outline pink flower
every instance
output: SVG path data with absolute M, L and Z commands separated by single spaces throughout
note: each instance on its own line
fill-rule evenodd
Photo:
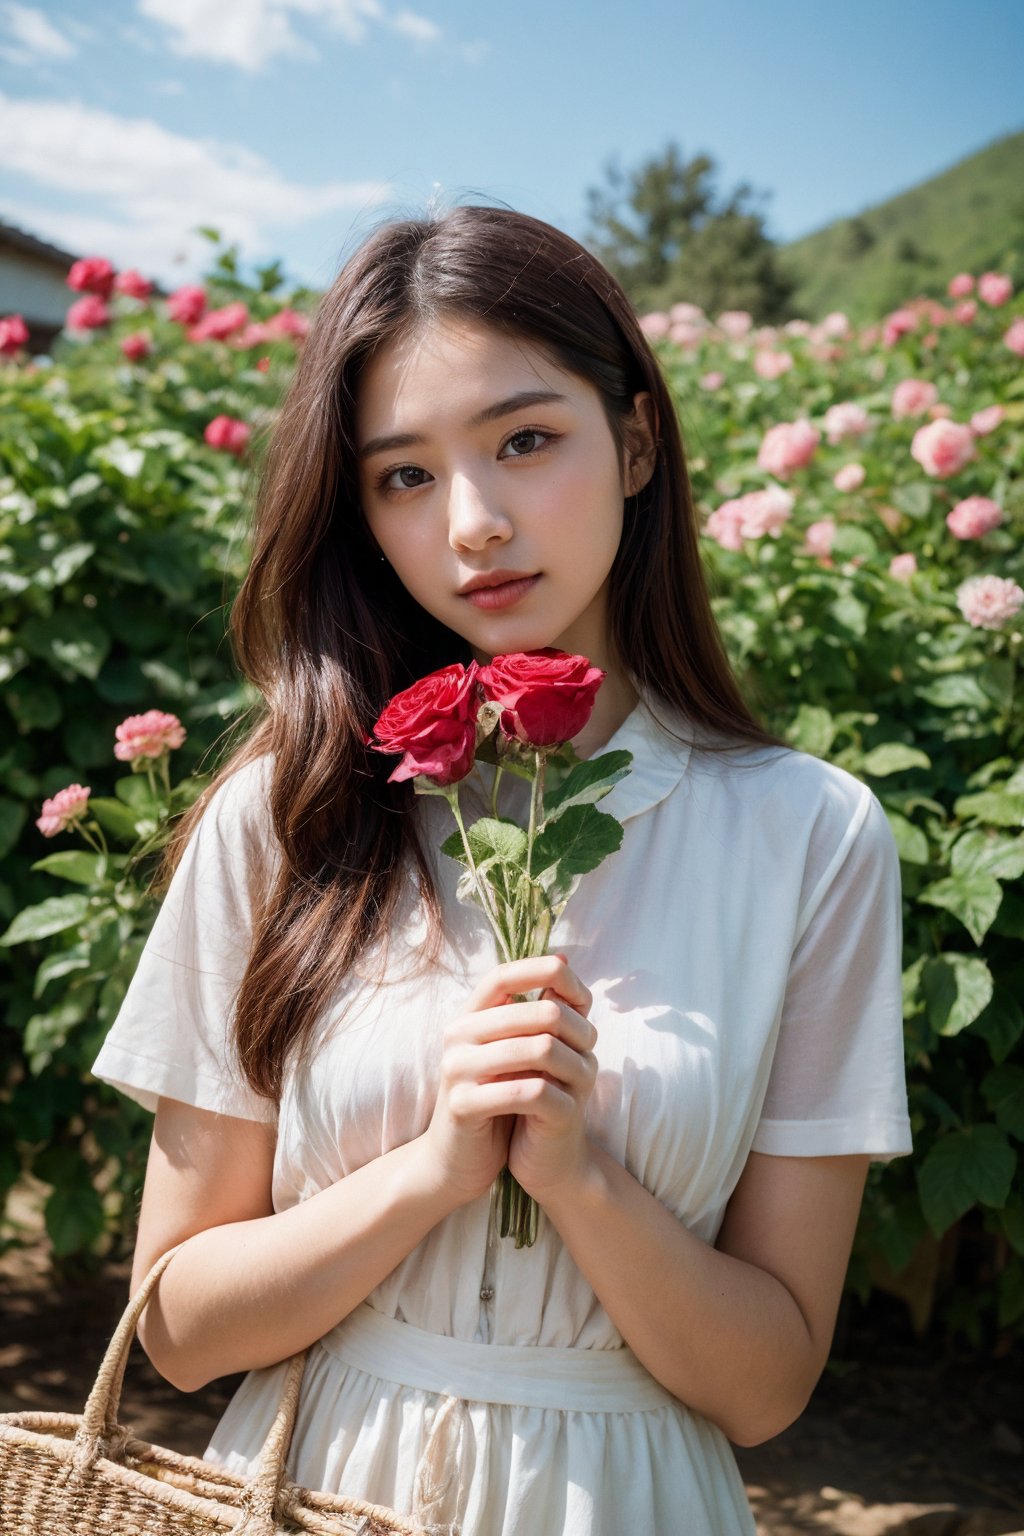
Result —
M 1001 405 L 995 404 L 977 411 L 970 419 L 970 427 L 977 437 L 987 435 L 996 429 L 1003 422 L 1005 415 L 1004 409 Z
M 809 321 L 801 319 L 795 319 L 785 323 L 783 330 L 785 334 L 807 338 L 811 333 L 813 329 Z
M 910 551 L 894 555 L 889 564 L 889 572 L 895 579 L 904 581 L 909 579 L 917 569 L 917 563 L 915 555 Z
M 234 332 L 245 326 L 248 320 L 248 309 L 243 301 L 235 301 L 219 309 L 208 311 L 200 321 L 189 329 L 187 333 L 189 341 L 196 342 L 207 340 L 225 340 Z
M 662 312 L 651 312 L 641 317 L 639 321 L 640 329 L 648 338 L 653 339 L 664 337 L 668 334 L 670 323 L 668 314 Z
M 821 322 L 819 328 L 823 337 L 834 337 L 843 338 L 849 336 L 851 328 L 849 320 L 845 313 L 836 311 L 828 314 Z
M 957 603 L 962 614 L 972 626 L 993 630 L 1001 627 L 1018 613 L 1024 604 L 1024 590 L 1016 582 L 993 575 L 971 577 L 961 585 L 957 592 Z
M 91 293 L 97 295 L 102 299 L 109 299 L 112 290 L 115 274 L 112 264 L 104 258 L 92 257 L 75 261 L 70 269 L 66 281 L 68 286 L 77 291 Z
M 919 428 L 914 435 L 911 445 L 911 455 L 928 474 L 941 478 L 947 478 L 957 473 L 976 457 L 975 438 L 969 427 L 946 419 L 939 419 Z
M 976 494 L 961 501 L 947 515 L 946 524 L 955 537 L 962 540 L 980 538 L 1003 522 L 1003 511 L 995 501 Z
M 87 330 L 99 328 L 109 323 L 109 313 L 102 297 L 90 293 L 71 305 L 67 312 L 65 324 L 68 330 Z
M 717 323 L 720 330 L 733 340 L 741 340 L 750 330 L 753 323 L 752 316 L 747 311 L 725 311 L 718 316 Z
M 961 325 L 969 325 L 973 322 L 977 314 L 978 304 L 972 299 L 968 299 L 954 306 L 953 317 L 955 322 Z
M 114 282 L 114 291 L 127 296 L 141 300 L 147 299 L 153 291 L 153 284 L 142 276 L 136 269 L 129 269 L 119 273 Z
M 763 438 L 757 460 L 758 466 L 770 474 L 783 477 L 808 464 L 813 457 L 820 441 L 820 435 L 805 417 L 791 423 L 780 423 L 770 428 Z
M 149 354 L 152 349 L 150 336 L 145 331 L 131 334 L 123 338 L 120 344 L 121 350 L 125 357 L 132 361 L 138 361 Z
M 91 789 L 74 783 L 57 792 L 54 796 L 44 800 L 41 816 L 34 822 L 44 837 L 51 837 L 74 825 L 86 812 Z
M 837 444 L 844 439 L 857 437 L 869 430 L 870 424 L 869 418 L 864 408 L 853 402 L 842 402 L 829 407 L 824 417 L 824 427 L 829 443 Z
M 272 336 L 289 337 L 295 339 L 302 339 L 307 335 L 310 327 L 309 316 L 286 306 L 274 314 L 265 323 L 268 334 Z
M 978 295 L 985 303 L 993 307 L 1000 307 L 1009 300 L 1013 293 L 1013 283 L 1008 275 L 992 272 L 985 272 L 978 281 Z
M 263 356 L 256 362 L 255 366 L 258 371 L 265 373 L 269 371 L 271 360 L 269 356 Z
M 700 306 L 691 302 L 681 301 L 675 303 L 669 308 L 669 319 L 673 322 L 679 322 L 702 325 L 706 325 L 706 315 Z
M 29 341 L 29 332 L 21 314 L 13 314 L 5 317 L 0 317 L 0 356 L 14 356 L 20 348 Z
M 761 537 L 767 534 L 777 538 L 783 525 L 789 520 L 794 503 L 794 497 L 781 486 L 771 485 L 765 488 L 725 502 L 708 517 L 706 531 L 723 549 L 742 550 L 744 539 Z
M 949 419 L 952 415 L 952 407 L 943 401 L 932 405 L 929 409 L 927 413 L 930 419 L 934 420 L 943 419 Z
M 836 529 L 836 522 L 830 518 L 824 518 L 813 523 L 806 529 L 805 540 L 805 548 L 808 553 L 821 557 L 829 557 Z
M 705 326 L 690 322 L 682 321 L 673 321 L 670 327 L 669 338 L 675 345 L 688 350 L 695 350 L 703 340 L 705 333 Z
M 166 751 L 180 747 L 186 738 L 186 732 L 179 719 L 172 714 L 153 709 L 142 714 L 129 716 L 116 727 L 114 754 L 120 761 L 130 761 L 140 758 L 158 758 Z
M 251 428 L 244 421 L 225 415 L 218 415 L 208 424 L 204 431 L 204 439 L 209 446 L 241 456 L 249 440 Z
M 975 284 L 973 276 L 968 273 L 959 273 L 950 280 L 947 286 L 947 294 L 953 298 L 964 298 L 973 292 Z
M 794 360 L 791 354 L 784 351 L 762 350 L 755 353 L 753 367 L 760 377 L 770 380 L 777 378 L 793 367 Z
M 842 492 L 850 492 L 857 489 L 863 484 L 866 477 L 865 467 L 859 463 L 848 463 L 840 468 L 833 478 L 834 487 Z
M 716 391 L 725 383 L 725 374 L 713 371 L 702 376 L 699 381 L 700 387 L 709 391 Z
M 167 312 L 170 319 L 184 325 L 192 325 L 199 321 L 205 311 L 206 303 L 206 293 L 200 285 L 184 285 L 173 292 L 167 299 Z
M 228 338 L 230 345 L 241 350 L 264 344 L 273 339 L 266 322 L 255 321 L 248 324 Z
M 893 312 L 887 317 L 884 323 L 882 335 L 883 345 L 891 347 L 903 336 L 916 328 L 918 321 L 917 315 L 906 307 Z
M 894 389 L 891 401 L 892 415 L 897 418 L 911 417 L 924 414 L 938 399 L 938 390 L 932 382 L 911 378 L 901 380 Z
M 1017 318 L 1012 324 L 1003 337 L 1004 344 L 1017 355 L 1024 357 L 1024 316 Z

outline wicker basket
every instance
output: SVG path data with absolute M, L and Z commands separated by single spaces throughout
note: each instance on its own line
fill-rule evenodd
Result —
M 82 1414 L 31 1411 L 0 1414 L 0 1531 L 3 1536 L 201 1536 L 230 1531 L 239 1536 L 276 1536 L 307 1531 L 318 1536 L 431 1536 L 423 1527 L 396 1512 L 355 1498 L 308 1490 L 291 1482 L 284 1472 L 308 1349 L 291 1357 L 277 1412 L 259 1457 L 254 1476 L 248 1481 L 198 1457 L 186 1456 L 139 1439 L 117 1420 L 126 1363 L 139 1318 L 160 1275 L 177 1249 L 171 1249 L 157 1261 L 129 1303 L 108 1346 Z

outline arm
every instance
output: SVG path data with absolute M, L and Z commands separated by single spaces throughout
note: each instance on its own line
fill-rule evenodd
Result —
M 139 1322 L 138 1337 L 156 1370 L 180 1390 L 193 1392 L 219 1376 L 271 1365 L 301 1350 L 335 1326 L 383 1280 L 454 1205 L 428 1173 L 430 1165 L 415 1140 L 398 1147 L 286 1211 L 274 1214 L 271 1199 L 274 1127 L 216 1113 L 160 1097 L 146 1175 L 131 1284 L 133 1295 L 156 1259 L 176 1243 L 185 1242 L 163 1273 Z
M 827 1360 L 869 1164 L 868 1156 L 782 1157 L 751 1153 L 729 1203 L 715 1248 L 698 1238 L 606 1151 L 588 1140 L 589 1158 L 581 1180 L 570 1180 L 541 1203 L 624 1340 L 652 1374 L 681 1401 L 717 1425 L 736 1445 L 753 1446 L 780 1433 L 802 1413 Z

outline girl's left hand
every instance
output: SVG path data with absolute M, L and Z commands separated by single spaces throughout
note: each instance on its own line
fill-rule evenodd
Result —
M 586 1009 L 573 1008 L 549 986 L 539 996 L 559 1003 L 565 1022 L 546 1037 L 550 1044 L 542 1058 L 517 1075 L 531 1081 L 529 1096 L 518 1110 L 508 1149 L 508 1169 L 525 1191 L 543 1205 L 553 1194 L 577 1183 L 586 1167 L 590 1148 L 586 1132 L 586 1111 L 599 1068 L 592 1048 L 599 1036 L 586 1016 L 593 999 L 589 993 Z

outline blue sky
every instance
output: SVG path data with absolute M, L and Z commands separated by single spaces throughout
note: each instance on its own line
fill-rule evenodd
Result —
M 636 0 L 618 7 L 587 0 L 520 0 L 516 6 L 441 0 L 108 0 L 29 4 L 0 0 L 0 217 L 80 254 L 103 255 L 173 285 L 200 276 L 211 250 L 193 227 L 212 223 L 238 243 L 245 268 L 280 256 L 289 276 L 322 288 L 377 220 L 418 211 L 431 202 L 501 200 L 586 238 L 588 187 L 603 186 L 610 159 L 627 172 L 674 141 L 687 157 L 703 150 L 716 161 L 723 194 L 745 181 L 759 192 L 770 235 L 785 241 L 895 194 L 1024 125 L 1024 2 L 1016 0 L 865 0 L 843 7 L 812 0 Z

